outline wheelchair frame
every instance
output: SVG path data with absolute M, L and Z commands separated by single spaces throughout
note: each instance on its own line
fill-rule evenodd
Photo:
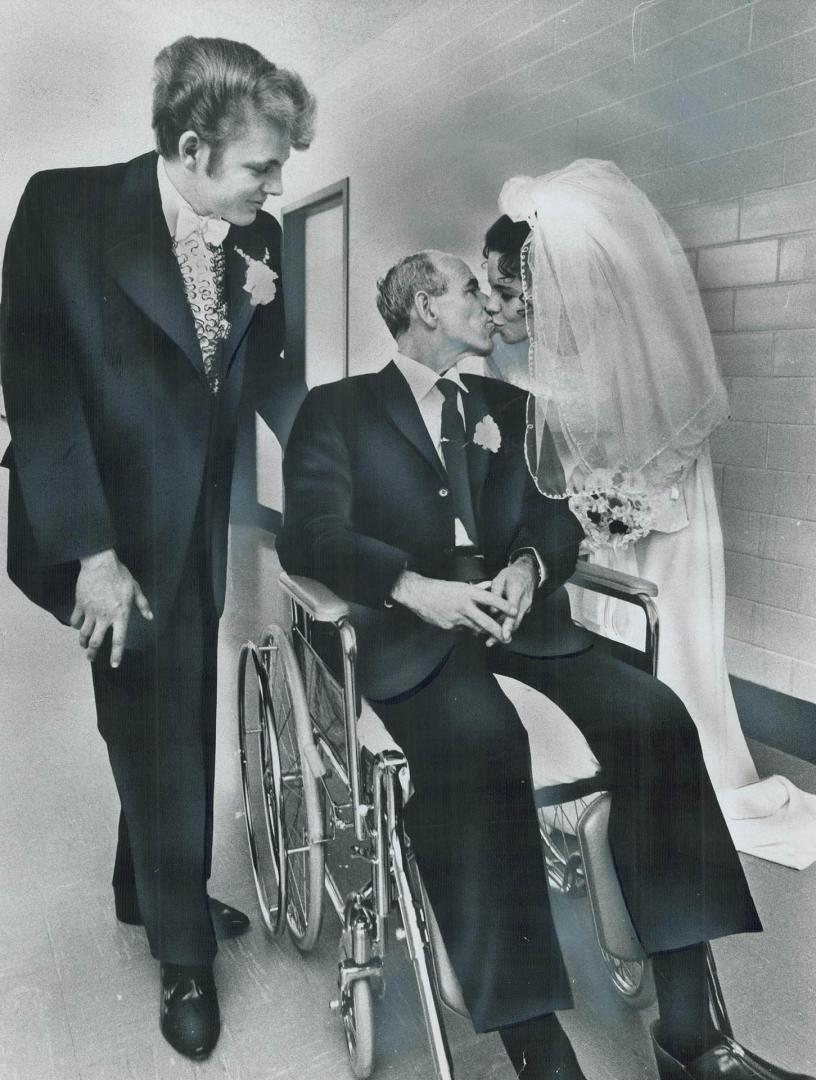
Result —
M 467 1015 L 458 987 L 436 958 L 433 916 L 424 903 L 424 893 L 401 817 L 408 774 L 407 759 L 391 745 L 370 749 L 361 744 L 358 728 L 363 707 L 355 679 L 356 640 L 346 604 L 319 582 L 282 573 L 279 581 L 291 600 L 293 621 L 291 635 L 278 626 L 266 627 L 258 643 L 248 642 L 240 649 L 238 686 L 239 739 L 247 834 L 255 884 L 264 925 L 273 937 L 288 931 L 298 949 L 311 950 L 321 930 L 324 890 L 341 923 L 337 997 L 331 1004 L 342 1017 L 352 1072 L 360 1080 L 370 1077 L 374 1068 L 373 989 L 384 990 L 383 967 L 391 937 L 406 943 L 413 967 L 437 1080 L 453 1080 L 453 1069 L 441 1005 Z M 614 985 L 629 1004 L 641 1008 L 655 999 L 648 961 L 631 931 L 635 948 L 606 949 L 606 926 L 593 892 L 593 862 L 586 847 L 600 826 L 605 840 L 604 798 L 587 800 L 599 787 L 598 776 L 536 791 L 539 808 L 558 807 L 541 829 L 550 886 L 576 896 L 588 891 L 601 954 Z M 654 584 L 582 561 L 571 581 L 574 585 L 639 606 L 646 618 L 646 670 L 656 671 L 659 630 Z M 345 832 L 352 840 L 350 855 L 370 865 L 370 881 L 344 894 L 325 857 L 326 846 Z M 313 646 L 314 626 L 331 626 L 339 644 L 341 684 Z M 732 1034 L 709 946 L 708 963 L 713 1016 L 719 1030 Z M 255 676 L 257 710 L 247 709 L 248 673 Z M 402 923 L 391 934 L 390 918 L 399 909 Z

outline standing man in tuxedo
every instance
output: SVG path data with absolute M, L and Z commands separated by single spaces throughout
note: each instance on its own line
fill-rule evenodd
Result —
M 8 238 L 2 274 L 2 373 L 10 430 L 9 576 L 32 600 L 75 628 L 92 666 L 99 729 L 106 742 L 122 808 L 113 881 L 116 914 L 124 922 L 144 925 L 153 955 L 161 962 L 161 1032 L 178 1051 L 196 1059 L 208 1055 L 217 1041 L 221 1023 L 212 967 L 217 940 L 244 932 L 247 916 L 206 895 L 211 862 L 218 619 L 223 609 L 231 477 L 238 424 L 258 407 L 283 444 L 303 390 L 282 359 L 281 227 L 262 208 L 268 196 L 282 194 L 281 173 L 291 149 L 306 149 L 312 138 L 315 103 L 297 74 L 276 67 L 253 48 L 230 40 L 184 37 L 156 57 L 153 124 L 158 150 L 117 165 L 38 173 L 28 183 Z
M 457 370 L 462 359 L 491 352 L 491 322 L 476 278 L 461 260 L 437 251 L 402 258 L 378 285 L 378 306 L 398 346 L 395 358 L 381 370 L 313 389 L 298 414 L 284 460 L 286 514 L 277 549 L 286 571 L 316 577 L 348 601 L 358 640 L 360 686 L 408 757 L 415 791 L 405 810 L 406 827 L 476 1031 L 498 1030 L 517 1074 L 528 1080 L 583 1080 L 583 1074 L 554 1012 L 572 1005 L 569 985 L 553 925 L 534 803 L 527 733 L 492 672 L 504 672 L 541 690 L 565 711 L 585 734 L 612 793 L 610 840 L 623 893 L 644 950 L 653 956 L 661 1015 L 652 1033 L 661 1080 L 794 1080 L 790 1074 L 756 1057 L 713 1026 L 707 995 L 705 941 L 724 935 L 762 929 L 705 767 L 694 725 L 678 696 L 657 680 L 593 649 L 585 633 L 572 623 L 564 583 L 574 570 L 582 530 L 563 500 L 544 499 L 535 488 L 524 459 L 528 396 L 518 388 Z

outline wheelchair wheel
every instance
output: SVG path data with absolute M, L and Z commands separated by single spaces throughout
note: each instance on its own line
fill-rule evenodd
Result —
M 281 766 L 270 696 L 267 671 L 254 643 L 247 643 L 241 648 L 238 670 L 238 722 L 242 787 L 247 835 L 255 887 L 264 925 L 271 936 L 281 932 L 286 904 L 286 862 L 282 844 L 280 787 Z
M 351 1068 L 354 1076 L 358 1080 L 366 1080 L 371 1076 L 374 1066 L 374 1017 L 372 989 L 369 980 L 360 978 L 352 982 L 341 998 L 341 1012 Z
M 591 800 L 582 798 L 574 801 L 539 808 L 538 812 L 540 832 L 544 848 L 545 864 L 550 887 L 564 895 L 581 896 L 586 895 L 586 879 L 577 836 L 577 821 Z
M 644 1009 L 653 1004 L 656 999 L 656 993 L 651 960 L 625 960 L 615 956 L 599 946 L 603 961 L 613 985 L 628 1006 L 637 1009 Z
M 323 818 L 320 784 L 308 760 L 301 756 L 300 747 L 313 740 L 312 727 L 298 664 L 289 638 L 279 626 L 272 625 L 263 631 L 258 649 L 265 671 L 280 763 L 279 786 L 281 842 L 284 867 L 286 921 L 291 939 L 301 951 L 311 951 L 318 938 L 322 921 L 325 860 Z
M 342 930 L 338 950 L 338 963 L 339 1004 L 351 1069 L 357 1080 L 368 1080 L 374 1069 L 375 1038 L 372 983 L 370 974 L 363 974 L 358 969 L 371 966 L 375 916 L 372 906 L 372 891 L 367 887 L 363 891 L 350 893 L 346 898 Z M 349 970 L 359 972 L 358 978 L 347 978 Z

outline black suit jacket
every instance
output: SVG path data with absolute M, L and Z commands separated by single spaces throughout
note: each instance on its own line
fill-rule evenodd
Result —
M 454 634 L 429 625 L 401 606 L 384 607 L 401 570 L 408 568 L 431 577 L 449 578 L 449 554 L 454 545 L 454 513 L 443 466 L 433 446 L 413 396 L 399 369 L 392 362 L 378 373 L 358 376 L 311 390 L 298 415 L 284 459 L 285 513 L 277 551 L 286 570 L 318 578 L 350 603 L 359 645 L 358 670 L 362 690 L 373 699 L 391 697 L 416 685 L 438 665 L 453 646 Z M 485 556 L 487 576 L 494 576 L 518 547 L 534 546 L 545 561 L 549 575 L 535 602 L 517 646 L 536 655 L 559 655 L 587 648 L 586 636 L 571 622 L 566 591 L 558 587 L 573 573 L 582 530 L 565 503 L 540 496 L 527 471 L 524 455 L 527 394 L 493 379 L 464 375 L 469 392 L 463 396 L 469 442 L 468 465 L 480 547 Z M 475 444 L 471 437 L 477 421 L 492 415 L 502 435 L 496 454 Z
M 128 162 L 104 167 L 51 171 L 35 175 L 26 188 L 8 238 L 3 269 L 1 352 L 3 382 L 12 441 L 5 463 L 11 467 L 8 568 L 10 576 L 27 595 L 65 622 L 71 611 L 79 557 L 112 547 L 142 585 L 160 626 L 174 598 L 197 512 L 204 515 L 215 607 L 223 607 L 231 472 L 238 419 L 257 403 L 282 442 L 305 391 L 281 358 L 284 331 L 282 289 L 269 305 L 253 307 L 243 287 L 247 266 L 235 247 L 258 259 L 268 252 L 271 266 L 280 274 L 280 226 L 262 211 L 250 227 L 231 227 L 224 246 L 231 332 L 222 349 L 219 399 L 209 393 L 194 324 L 161 206 L 153 152 Z M 128 632 L 128 646 L 145 644 L 147 625 L 134 613 Z

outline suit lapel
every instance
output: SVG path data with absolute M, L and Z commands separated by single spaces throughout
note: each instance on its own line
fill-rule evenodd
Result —
M 262 260 L 266 252 L 262 230 L 256 227 L 258 219 L 253 225 L 242 227 L 232 226 L 224 243 L 226 283 L 230 331 L 224 343 L 224 374 L 228 371 L 237 350 L 247 331 L 256 311 L 256 306 L 252 305 L 250 295 L 244 288 L 248 267 L 243 255 L 238 253 L 238 248 L 251 258 Z
M 181 275 L 162 210 L 156 174 L 156 155 L 152 153 L 135 159 L 126 173 L 115 217 L 109 230 L 112 240 L 105 253 L 105 262 L 108 270 L 132 301 L 178 345 L 192 363 L 202 380 L 206 382 L 200 348 L 191 311 L 185 294 Z
M 440 478 L 445 479 L 444 467 L 434 447 L 413 395 L 407 383 L 395 364 L 391 361 L 380 373 L 380 399 L 384 409 L 392 423 L 400 432 L 428 462 Z

